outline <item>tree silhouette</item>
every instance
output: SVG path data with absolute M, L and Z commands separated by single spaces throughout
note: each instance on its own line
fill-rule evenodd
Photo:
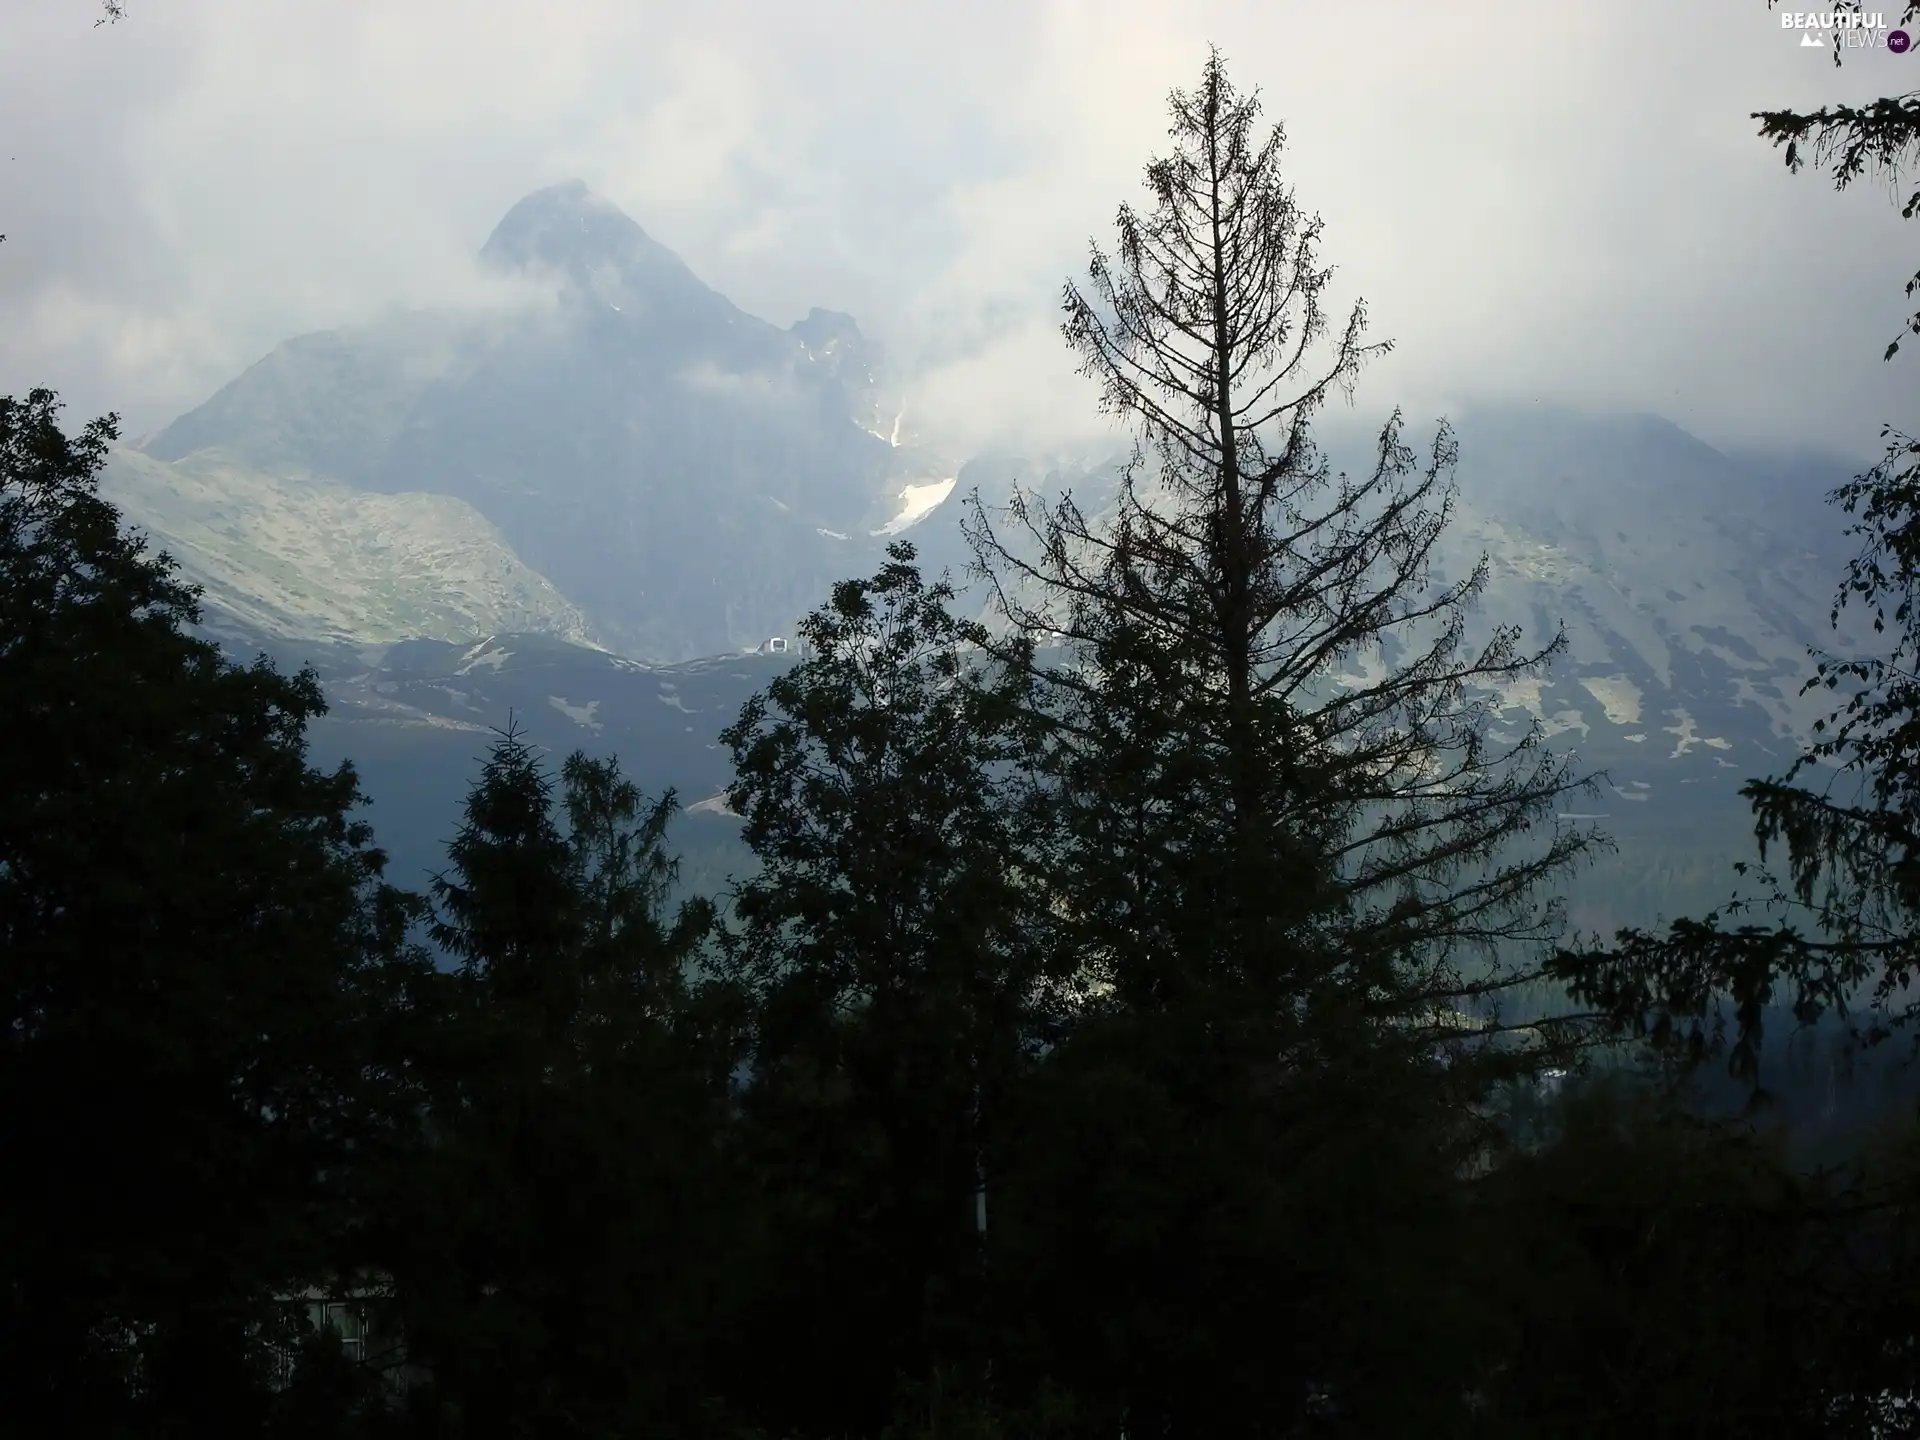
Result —
M 1089 516 L 1071 497 L 1048 509 L 1017 495 L 1004 525 L 974 497 L 970 528 L 977 564 L 1017 634 L 1055 636 L 1077 662 L 1043 671 L 1059 721 L 1056 758 L 1068 805 L 1086 815 L 1070 895 L 1089 923 L 1090 962 L 1124 989 L 1132 966 L 1151 990 L 1181 965 L 1222 964 L 1296 994 L 1327 986 L 1396 1019 L 1489 996 L 1532 975 L 1491 965 L 1559 931 L 1552 886 L 1599 838 L 1553 818 L 1575 782 L 1565 760 L 1543 750 L 1537 725 L 1504 742 L 1493 735 L 1498 692 L 1545 669 L 1564 642 L 1526 650 L 1510 628 L 1470 648 L 1465 623 L 1486 582 L 1485 562 L 1453 582 L 1433 581 L 1433 549 L 1452 515 L 1455 444 L 1443 425 L 1422 470 L 1395 415 L 1382 430 L 1371 475 L 1337 477 L 1312 436 L 1313 417 L 1386 346 L 1364 344 L 1365 309 L 1357 304 L 1332 340 L 1318 220 L 1301 211 L 1280 173 L 1284 131 L 1259 132 L 1257 98 L 1236 93 L 1216 52 L 1195 91 L 1172 97 L 1174 153 L 1147 167 L 1151 212 L 1119 211 L 1115 254 L 1094 251 L 1090 291 L 1067 288 L 1065 333 L 1112 413 L 1134 426 L 1141 440 L 1109 513 Z
M 1314 418 L 1385 347 L 1366 343 L 1363 307 L 1333 323 L 1318 220 L 1302 211 L 1281 174 L 1284 132 L 1260 128 L 1258 98 L 1236 92 L 1216 51 L 1195 90 L 1172 95 L 1171 153 L 1147 166 L 1150 210 L 1120 209 L 1114 252 L 1093 251 L 1088 288 L 1067 287 L 1064 335 L 1138 444 L 1106 510 L 1018 495 L 1004 513 L 973 500 L 968 530 L 1003 633 L 1047 648 L 1033 678 L 1048 741 L 1041 770 L 1060 824 L 1048 883 L 1059 971 L 1083 979 L 1089 995 L 1035 1081 L 1005 1210 L 1030 1338 L 1002 1370 L 1067 1386 L 1111 1426 L 1167 1434 L 1281 1433 L 1336 1404 L 1361 1428 L 1438 1421 L 1457 1405 L 1467 1313 L 1431 1303 L 1446 1290 L 1457 1183 L 1482 1133 L 1475 1105 L 1494 1071 L 1540 1064 L 1553 1046 L 1498 1045 L 1484 1019 L 1504 990 L 1539 974 L 1535 948 L 1558 932 L 1554 885 L 1597 839 L 1554 818 L 1575 780 L 1534 729 L 1503 741 L 1494 734 L 1499 691 L 1543 670 L 1561 641 L 1530 651 L 1510 629 L 1470 647 L 1466 619 L 1486 580 L 1485 564 L 1449 583 L 1434 579 L 1433 551 L 1451 516 L 1454 443 L 1443 426 L 1423 469 L 1393 417 L 1382 430 L 1370 475 L 1338 476 L 1313 437 Z
M 756 1387 L 778 1396 L 776 1413 L 809 1426 L 875 1429 L 887 1419 L 898 1373 L 925 1380 L 941 1364 L 979 1378 L 985 1251 L 1011 1092 L 1030 1063 L 1049 1003 L 1037 848 L 1045 839 L 1028 780 L 1036 742 L 1025 667 L 992 665 L 976 629 L 950 614 L 951 589 L 920 577 L 912 545 L 896 542 L 872 579 L 846 582 L 801 627 L 807 658 L 749 702 L 722 740 L 732 747 L 737 777 L 728 795 L 763 870 L 736 891 L 728 966 L 754 1000 L 753 1080 L 743 1099 L 751 1146 L 771 1198 L 778 1253 L 752 1333 Z
M 351 767 L 324 774 L 306 765 L 305 724 L 325 709 L 315 677 L 233 665 L 188 629 L 198 620 L 196 596 L 97 493 L 97 476 L 117 431 L 111 416 L 66 436 L 52 392 L 37 389 L 23 400 L 0 398 L 0 697 L 15 726 L 0 765 L 0 1142 L 18 1182 L 4 1187 L 0 1224 L 18 1242 L 0 1248 L 0 1391 L 18 1413 L 64 1414 L 72 1424 L 229 1425 L 260 1417 L 283 1294 L 360 1263 L 366 1161 L 409 1143 L 420 1098 L 398 1038 L 432 978 L 426 960 L 405 941 L 418 907 L 381 882 L 383 858 L 351 811 L 361 802 Z

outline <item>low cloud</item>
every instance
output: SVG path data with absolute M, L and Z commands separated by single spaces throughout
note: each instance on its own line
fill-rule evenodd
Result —
M 1715 442 L 1870 447 L 1880 421 L 1909 419 L 1910 374 L 1877 358 L 1899 322 L 1916 236 L 1879 186 L 1839 196 L 1817 175 L 1788 176 L 1747 112 L 1898 92 L 1900 58 L 1863 53 L 1839 70 L 1783 33 L 1762 0 L 1707 0 L 1651 31 L 1628 12 L 1461 1 L 1394 16 L 1274 0 L 1167 7 L 1140 0 L 1003 0 L 957 9 L 832 0 L 800 10 L 760 0 L 689 7 L 615 0 L 555 0 L 534 18 L 513 0 L 262 6 L 250 0 L 167 0 L 99 30 L 72 0 L 18 0 L 0 68 L 0 310 L 0 392 L 55 384 L 81 412 L 120 408 L 135 431 L 165 423 L 292 333 L 369 320 L 389 307 L 508 303 L 471 262 L 495 221 L 522 193 L 579 174 L 744 308 L 785 327 L 815 305 L 854 313 L 905 370 L 916 417 L 959 442 L 1106 433 L 1057 333 L 1059 297 L 1165 140 L 1165 92 L 1193 82 L 1211 40 L 1286 126 L 1300 202 L 1324 216 L 1341 306 L 1363 295 L 1394 352 L 1362 385 L 1362 410 L 1435 414 L 1496 400 L 1659 411 Z

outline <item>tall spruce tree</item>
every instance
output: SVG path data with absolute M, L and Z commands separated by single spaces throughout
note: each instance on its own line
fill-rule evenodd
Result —
M 1037 1323 L 1024 1380 L 1061 1382 L 1134 1434 L 1284 1433 L 1339 1405 L 1361 1429 L 1425 1418 L 1435 1427 L 1459 1400 L 1464 1321 L 1441 1323 L 1454 1178 L 1478 1142 L 1475 1103 L 1492 1068 L 1538 1061 L 1457 1023 L 1539 969 L 1533 948 L 1559 931 L 1554 887 L 1597 838 L 1554 818 L 1575 779 L 1534 730 L 1504 741 L 1494 734 L 1498 691 L 1546 667 L 1562 642 L 1529 651 L 1511 629 L 1470 647 L 1466 625 L 1487 571 L 1435 582 L 1431 557 L 1451 515 L 1454 442 L 1443 426 L 1423 469 L 1392 418 L 1362 479 L 1336 475 L 1312 436 L 1315 415 L 1385 347 L 1365 344 L 1362 307 L 1331 329 L 1318 221 L 1302 212 L 1281 176 L 1282 130 L 1260 131 L 1258 99 L 1236 93 L 1216 52 L 1195 91 L 1172 96 L 1172 153 L 1147 167 L 1151 210 L 1120 209 L 1115 252 L 1094 251 L 1088 289 L 1067 287 L 1065 337 L 1139 444 L 1106 514 L 1019 497 L 1001 514 L 974 500 L 968 525 L 977 564 L 1012 635 L 1049 638 L 1066 656 L 1035 675 L 1050 741 L 1044 769 L 1061 817 L 1060 862 L 1049 875 L 1065 969 L 1092 982 L 1096 994 L 1047 1065 L 1010 1200 Z
M 1450 583 L 1431 581 L 1433 549 L 1452 515 L 1455 444 L 1443 425 L 1421 469 L 1396 416 L 1382 429 L 1371 474 L 1336 477 L 1311 432 L 1315 415 L 1387 346 L 1364 344 L 1365 308 L 1356 304 L 1330 345 L 1318 219 L 1304 214 L 1280 174 L 1284 130 L 1259 133 L 1257 98 L 1236 93 L 1216 52 L 1195 91 L 1172 96 L 1174 153 L 1147 168 L 1152 210 L 1120 209 L 1116 253 L 1094 252 L 1088 291 L 1067 287 L 1065 334 L 1110 412 L 1135 428 L 1140 442 L 1110 515 L 1087 516 L 1071 497 L 1050 508 L 1016 496 L 1006 523 L 974 499 L 970 528 L 978 564 L 1018 634 L 1055 634 L 1079 662 L 1043 673 L 1062 723 L 1055 763 L 1081 839 L 1067 893 L 1089 927 L 1090 960 L 1135 1001 L 1218 966 L 1277 995 L 1341 994 L 1360 1010 L 1401 1018 L 1497 991 L 1513 973 L 1463 965 L 1558 933 L 1551 888 L 1597 838 L 1553 819 L 1573 780 L 1566 761 L 1542 749 L 1537 727 L 1504 741 L 1493 736 L 1497 692 L 1547 667 L 1563 640 L 1529 651 L 1511 628 L 1472 648 L 1466 620 L 1486 581 L 1485 563 Z
M 677 1023 L 688 1017 L 693 999 L 689 963 L 711 930 L 715 919 L 713 905 L 704 898 L 689 899 L 676 908 L 670 904 L 679 878 L 679 861 L 667 844 L 668 826 L 680 807 L 672 789 L 650 802 L 621 771 L 617 759 L 595 759 L 576 751 L 562 766 L 562 798 L 573 865 L 573 885 L 581 903 L 583 999 L 591 1025 L 616 1045 L 638 1022 Z
M 471 994 L 505 1030 L 504 1039 L 539 1064 L 547 1064 L 572 1027 L 582 1002 L 582 898 L 575 884 L 574 855 L 553 814 L 552 782 L 533 747 L 511 720 L 483 763 L 480 779 L 468 795 L 464 824 L 447 849 L 452 873 L 435 877 L 433 888 L 439 916 L 431 929 L 435 940 L 459 960 Z
M 1043 840 L 1028 783 L 1036 745 L 1026 665 L 991 665 L 976 628 L 953 617 L 950 588 L 921 578 L 912 545 L 897 542 L 874 578 L 846 582 L 800 627 L 806 658 L 751 701 L 724 737 L 738 775 L 728 794 L 763 869 L 734 895 L 729 964 L 754 999 L 753 1077 L 745 1097 L 747 1124 L 771 1204 L 767 1280 L 747 1366 L 772 1416 L 807 1433 L 873 1433 L 888 1417 L 899 1377 L 924 1379 L 941 1363 L 978 1373 L 986 1258 L 1009 1093 L 1028 1064 L 1047 1003 L 1036 846 Z

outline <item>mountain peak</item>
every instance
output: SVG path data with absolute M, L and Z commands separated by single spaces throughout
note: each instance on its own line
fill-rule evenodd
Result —
M 806 312 L 806 319 L 786 332 L 799 341 L 810 357 L 840 367 L 849 367 L 863 371 L 872 365 L 871 349 L 853 317 L 832 309 L 821 309 L 817 306 Z
M 483 264 L 511 271 L 558 270 L 584 288 L 597 290 L 594 280 L 616 275 L 624 288 L 641 292 L 668 289 L 706 289 L 679 257 L 655 240 L 615 204 L 591 190 L 582 180 L 572 179 L 530 193 L 514 204 L 500 221 L 480 253 Z
M 792 326 L 792 332 L 812 350 L 827 352 L 844 345 L 860 345 L 863 339 L 857 321 L 850 315 L 813 306 L 805 319 Z
M 877 348 L 864 337 L 852 315 L 814 307 L 805 319 L 792 326 L 789 332 L 800 344 L 810 359 L 822 365 L 827 373 L 857 388 L 871 387 L 875 382 L 879 359 Z

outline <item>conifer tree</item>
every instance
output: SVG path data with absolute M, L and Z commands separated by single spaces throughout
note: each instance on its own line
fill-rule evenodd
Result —
M 1054 763 L 1080 842 L 1066 890 L 1087 926 L 1089 960 L 1135 1001 L 1218 967 L 1277 996 L 1315 994 L 1398 1020 L 1495 991 L 1518 977 L 1481 965 L 1558 932 L 1552 885 L 1596 838 L 1553 819 L 1573 780 L 1566 761 L 1543 750 L 1537 727 L 1501 741 L 1493 724 L 1502 687 L 1542 672 L 1563 641 L 1528 650 L 1511 629 L 1469 646 L 1466 621 L 1486 582 L 1485 564 L 1448 583 L 1434 579 L 1433 551 L 1452 514 L 1455 443 L 1443 425 L 1422 468 L 1394 416 L 1382 430 L 1370 475 L 1336 475 L 1312 434 L 1315 415 L 1386 346 L 1365 344 L 1362 305 L 1332 331 L 1318 220 L 1302 211 L 1280 175 L 1284 131 L 1259 132 L 1257 98 L 1236 93 L 1215 53 L 1197 90 L 1172 97 L 1174 152 L 1147 167 L 1152 210 L 1120 209 L 1116 252 L 1094 251 L 1089 290 L 1067 287 L 1065 333 L 1110 411 L 1138 432 L 1111 514 L 1088 516 L 1071 497 L 1047 508 L 1022 495 L 999 517 L 974 500 L 970 528 L 978 564 L 1017 634 L 1057 636 L 1076 662 L 1043 673 L 1060 725 Z
M 461 961 L 462 1004 L 438 1059 L 434 1157 L 411 1196 L 411 1214 L 398 1233 L 407 1326 L 463 1436 L 612 1433 L 691 1412 L 702 1399 L 699 1361 L 709 1334 L 704 1279 L 724 1243 L 713 1228 L 725 1213 L 716 1190 L 730 1057 L 714 1052 L 727 1038 L 706 1022 L 688 972 L 711 921 L 704 901 L 671 907 L 676 863 L 665 842 L 675 796 L 649 803 L 613 761 L 572 754 L 562 765 L 559 797 L 533 744 L 511 723 L 487 755 L 437 890 L 436 938 Z
M 593 1026 L 618 1029 L 636 1020 L 671 1021 L 686 1014 L 691 997 L 689 963 L 714 922 L 713 905 L 704 899 L 690 899 L 674 910 L 669 906 L 679 874 L 678 860 L 667 845 L 667 829 L 678 808 L 678 796 L 670 789 L 651 804 L 621 771 L 617 758 L 598 760 L 577 751 L 563 763 L 562 794 L 574 871 L 573 884 L 581 903 L 584 1001 Z
M 467 797 L 465 823 L 447 849 L 453 875 L 436 877 L 433 887 L 440 915 L 433 926 L 433 938 L 457 958 L 474 991 L 494 1012 L 527 1020 L 540 1038 L 552 1044 L 571 1025 L 580 1004 L 580 931 L 585 921 L 573 880 L 571 851 L 554 818 L 551 782 L 531 744 L 511 722 L 483 763 L 480 779 Z
M 1789 172 L 1797 172 L 1809 161 L 1826 170 L 1839 190 L 1868 175 L 1885 178 L 1898 188 L 1920 154 L 1920 91 L 1883 97 L 1864 105 L 1836 103 L 1811 111 L 1782 110 L 1753 112 L 1750 118 L 1761 121 L 1760 135 L 1781 149 Z M 1909 0 L 1899 12 L 1898 27 L 1913 27 L 1920 18 L 1920 4 Z M 1906 195 L 1901 212 L 1908 220 L 1920 213 L 1920 189 Z M 1862 0 L 1838 0 L 1834 13 L 1859 15 L 1864 9 Z M 1895 358 L 1904 337 L 1897 333 L 1882 353 L 1885 361 Z M 1907 334 L 1920 334 L 1920 312 L 1908 317 L 1901 330 Z M 1909 300 L 1920 287 L 1920 273 L 1916 273 L 1904 286 Z M 1837 43 L 1832 46 L 1833 65 L 1840 66 L 1846 47 Z M 1769 11 L 1779 0 L 1767 0 Z
M 1332 323 L 1317 220 L 1300 209 L 1281 173 L 1284 132 L 1260 130 L 1258 99 L 1235 91 L 1216 52 L 1194 90 L 1172 96 L 1172 152 L 1147 167 L 1150 210 L 1120 209 L 1115 251 L 1094 250 L 1088 288 L 1067 287 L 1065 337 L 1138 444 L 1105 513 L 1019 496 L 1002 513 L 973 500 L 968 532 L 1006 633 L 1055 645 L 1064 657 L 1033 677 L 1049 736 L 1043 772 L 1060 818 L 1058 862 L 1048 875 L 1063 969 L 1094 990 L 1043 1071 L 1010 1198 L 1038 1338 L 1018 1359 L 1028 1386 L 1052 1379 L 1140 1434 L 1278 1433 L 1336 1405 L 1361 1429 L 1440 1419 L 1459 1399 L 1466 1312 L 1442 1306 L 1457 1176 L 1483 1138 L 1475 1106 L 1491 1073 L 1542 1060 L 1457 1021 L 1539 971 L 1538 947 L 1560 928 L 1553 889 L 1596 838 L 1555 818 L 1575 779 L 1534 728 L 1499 738 L 1500 691 L 1543 670 L 1562 641 L 1529 650 L 1511 629 L 1470 645 L 1467 624 L 1487 569 L 1440 581 L 1432 557 L 1451 516 L 1454 441 L 1443 426 L 1422 465 L 1394 416 L 1381 431 L 1370 474 L 1338 475 L 1314 438 L 1315 417 L 1385 347 L 1366 343 L 1363 307 Z

